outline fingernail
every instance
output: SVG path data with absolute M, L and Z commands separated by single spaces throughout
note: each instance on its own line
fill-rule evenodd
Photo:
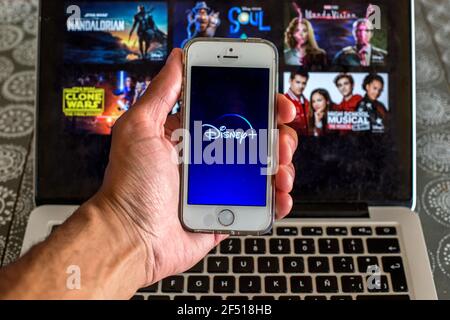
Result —
M 295 177 L 295 170 L 290 166 L 288 166 L 288 171 L 292 179 L 292 183 L 294 183 Z
M 167 59 L 167 61 L 171 60 L 174 56 L 175 49 L 172 49 L 172 50 L 169 55 Z
M 167 60 L 172 59 L 176 56 L 176 52 L 180 50 L 180 49 L 175 48 L 174 50 L 173 48 L 168 58 L 169 59 Z
M 291 113 L 292 121 L 294 121 L 296 117 L 297 113 L 296 109 L 293 103 L 291 106 Z
M 294 140 L 295 139 L 289 136 L 288 140 L 290 141 L 288 142 L 291 149 L 292 153 L 295 153 L 297 147 L 296 145 L 296 141 Z

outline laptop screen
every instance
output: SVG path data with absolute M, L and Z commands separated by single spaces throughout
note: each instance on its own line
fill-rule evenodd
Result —
M 294 159 L 297 174 L 293 194 L 295 203 L 357 202 L 381 205 L 408 205 L 412 198 L 412 61 L 410 1 L 366 0 L 305 0 L 289 1 L 267 0 L 215 1 L 78 1 L 54 1 L 41 2 L 41 20 L 37 144 L 37 164 L 36 199 L 38 204 L 53 203 L 80 203 L 92 195 L 100 186 L 108 159 L 112 128 L 116 120 L 140 98 L 163 65 L 172 48 L 181 47 L 192 37 L 264 38 L 273 42 L 278 49 L 280 58 L 279 89 L 296 107 L 296 118 L 290 125 L 299 135 L 299 147 Z

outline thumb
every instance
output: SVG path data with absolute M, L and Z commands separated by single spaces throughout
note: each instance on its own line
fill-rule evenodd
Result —
M 182 59 L 183 54 L 181 49 L 174 49 L 169 56 L 165 65 L 160 72 L 152 82 L 144 95 L 136 104 L 133 109 L 141 111 L 144 110 L 147 115 L 158 124 L 163 125 L 167 118 L 167 116 L 179 99 L 181 93 L 183 68 Z

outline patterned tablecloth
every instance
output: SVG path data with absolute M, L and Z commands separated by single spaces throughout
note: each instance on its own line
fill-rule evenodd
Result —
M 417 84 L 417 121 L 418 205 L 416 210 L 421 217 L 438 294 L 441 299 L 450 299 L 450 81 L 450 0 L 416 0 Z M 28 217 L 34 206 L 32 183 L 34 103 L 35 91 L 35 62 L 37 42 L 37 12 L 38 0 L 0 0 L 0 265 L 8 264 L 18 258 Z

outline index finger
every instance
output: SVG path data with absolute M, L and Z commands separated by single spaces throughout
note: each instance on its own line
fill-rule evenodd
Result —
M 180 96 L 182 84 L 182 56 L 183 54 L 181 49 L 174 49 L 169 56 L 165 65 L 156 77 L 151 83 L 149 87 L 141 99 L 135 104 L 134 109 L 145 109 L 146 113 L 155 120 L 157 124 L 164 124 L 165 120 Z

